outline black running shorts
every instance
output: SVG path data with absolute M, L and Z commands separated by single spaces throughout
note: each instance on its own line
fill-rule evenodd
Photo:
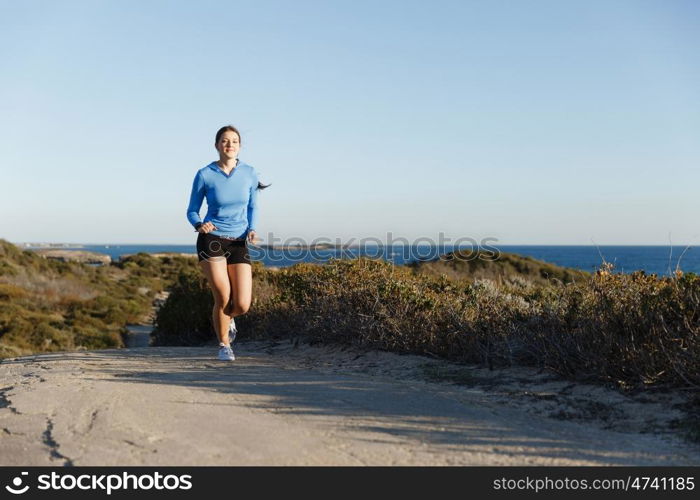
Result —
M 226 257 L 227 264 L 246 263 L 251 263 L 246 242 L 246 239 L 229 239 L 208 233 L 199 233 L 196 244 L 199 262 L 215 257 Z

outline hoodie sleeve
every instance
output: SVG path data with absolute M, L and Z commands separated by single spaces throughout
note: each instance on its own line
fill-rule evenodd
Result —
M 259 183 L 257 172 L 253 169 L 249 196 L 249 200 L 247 209 L 248 231 L 256 230 L 258 218 L 258 207 L 257 203 L 258 189 L 258 181 Z
M 187 218 L 191 225 L 195 226 L 202 222 L 199 214 L 206 190 L 203 178 L 200 171 L 198 171 L 194 179 L 191 192 L 189 204 L 187 210 Z

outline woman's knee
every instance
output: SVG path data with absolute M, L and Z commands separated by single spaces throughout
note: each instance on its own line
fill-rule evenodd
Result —
M 250 302 L 235 301 L 234 304 L 233 314 L 236 316 L 240 315 L 245 314 L 249 311 L 250 307 Z

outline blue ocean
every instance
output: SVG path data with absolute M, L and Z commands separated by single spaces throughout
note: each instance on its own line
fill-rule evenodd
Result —
M 491 245 L 500 251 L 527 256 L 562 266 L 592 271 L 599 267 L 603 262 L 613 263 L 616 271 L 628 273 L 637 270 L 643 270 L 649 274 L 667 275 L 678 268 L 685 272 L 692 272 L 700 274 L 700 248 L 679 246 L 565 246 L 549 245 L 545 246 L 529 245 L 507 246 Z M 323 249 L 250 247 L 251 258 L 262 262 L 268 266 L 284 267 L 300 262 L 324 262 L 332 258 L 352 258 L 361 255 L 384 259 L 399 265 L 418 260 L 431 260 L 454 250 L 454 246 L 386 246 L 368 245 L 363 247 L 333 248 Z M 114 260 L 118 260 L 121 256 L 143 252 L 150 253 L 171 252 L 196 254 L 195 245 L 138 245 L 116 244 L 85 244 L 81 249 L 108 254 Z

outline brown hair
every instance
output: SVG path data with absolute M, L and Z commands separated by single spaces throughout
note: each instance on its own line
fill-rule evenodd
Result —
M 217 132 L 215 138 L 215 145 L 217 145 L 221 137 L 225 132 L 229 131 L 233 132 L 237 134 L 239 139 L 239 144 L 243 145 L 240 132 L 234 126 L 229 124 L 220 128 Z M 265 185 L 260 182 L 258 184 L 258 189 L 262 190 L 270 186 L 271 184 Z
M 233 126 L 231 125 L 227 125 L 223 127 L 222 127 L 217 131 L 215 139 L 215 144 L 219 144 L 218 143 L 222 135 L 227 131 L 231 131 L 237 134 L 239 139 L 239 143 L 241 140 L 241 136 L 240 132 Z

